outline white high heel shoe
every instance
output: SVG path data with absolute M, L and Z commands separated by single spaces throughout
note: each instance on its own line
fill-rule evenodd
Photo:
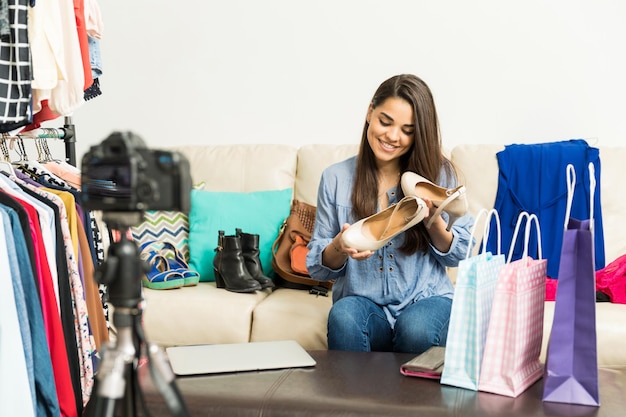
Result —
M 449 231 L 456 220 L 468 212 L 468 206 L 466 196 L 466 188 L 462 185 L 452 189 L 448 189 L 438 186 L 425 178 L 413 172 L 407 171 L 401 176 L 401 186 L 405 196 L 415 196 L 430 199 L 437 209 L 426 224 L 426 228 L 430 228 L 435 219 L 444 211 L 449 215 L 448 224 L 446 230 Z
M 417 224 L 423 220 L 428 210 L 425 203 L 422 199 L 415 196 L 406 196 L 397 203 L 380 212 L 359 221 L 353 224 L 346 230 L 342 233 L 342 237 L 344 245 L 361 251 L 368 250 L 374 251 L 379 249 L 389 242 L 393 237 L 402 232 Z

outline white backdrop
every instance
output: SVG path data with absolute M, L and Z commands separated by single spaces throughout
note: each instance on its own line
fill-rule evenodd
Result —
M 195 0 L 174 2 L 170 0 L 98 0 L 106 30 L 101 43 L 104 74 L 100 78 L 103 95 L 87 102 L 75 112 L 78 160 L 89 147 L 100 142 L 113 130 L 134 130 L 153 148 L 177 144 L 288 143 L 358 143 L 367 105 L 376 87 L 387 77 L 404 72 L 416 73 L 430 85 L 438 107 L 444 144 L 447 148 L 461 143 L 528 143 L 588 137 L 597 145 L 621 145 L 626 135 L 624 117 L 626 90 L 626 24 L 626 2 L 619 0 L 473 0 L 307 0 Z

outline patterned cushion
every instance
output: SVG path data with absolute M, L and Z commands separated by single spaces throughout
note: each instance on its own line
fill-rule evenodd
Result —
M 174 211 L 157 210 L 155 211 L 146 211 L 143 222 L 139 225 L 131 228 L 133 238 L 139 247 L 146 242 L 155 241 L 170 242 L 180 251 L 186 261 L 189 261 L 189 248 L 188 244 L 189 228 L 188 215 L 182 212 Z

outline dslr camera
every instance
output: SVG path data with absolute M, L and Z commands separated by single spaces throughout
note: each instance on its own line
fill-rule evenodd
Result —
M 168 210 L 189 212 L 190 208 L 191 180 L 189 162 L 181 153 L 169 151 L 148 149 L 141 137 L 131 132 L 113 132 L 101 144 L 94 146 L 83 156 L 81 166 L 81 196 L 83 207 L 88 210 L 98 210 L 114 212 L 142 212 L 148 210 Z

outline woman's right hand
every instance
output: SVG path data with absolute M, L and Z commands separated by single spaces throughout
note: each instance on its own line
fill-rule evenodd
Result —
M 347 223 L 342 226 L 342 230 L 337 234 L 324 250 L 322 262 L 326 266 L 333 269 L 339 269 L 344 265 L 349 257 L 358 260 L 363 260 L 368 258 L 373 255 L 373 251 L 364 251 L 360 252 L 356 249 L 345 246 L 342 237 L 342 233 L 351 226 Z
M 336 251 L 341 252 L 345 254 L 351 258 L 357 260 L 364 260 L 372 256 L 374 252 L 370 250 L 360 251 L 354 248 L 348 247 L 344 245 L 342 236 L 343 232 L 349 228 L 350 224 L 347 223 L 343 224 L 341 232 L 335 237 L 331 243 L 334 247 Z

